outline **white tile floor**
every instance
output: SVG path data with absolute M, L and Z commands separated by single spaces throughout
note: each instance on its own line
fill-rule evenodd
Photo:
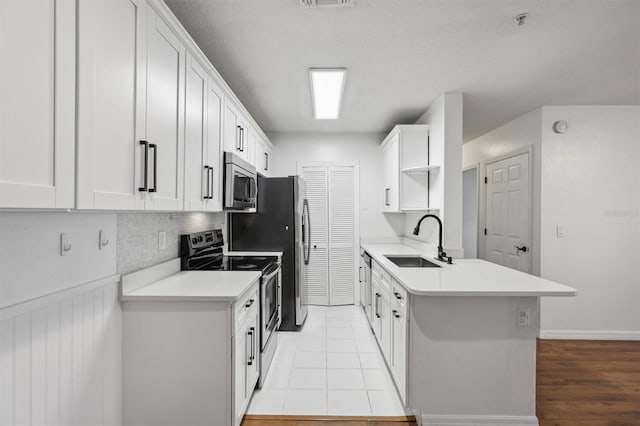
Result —
M 405 411 L 396 392 L 395 388 L 361 308 L 354 306 L 324 307 L 310 306 L 308 318 L 301 332 L 283 332 L 279 333 L 278 348 L 263 388 L 255 392 L 247 413 L 252 414 L 305 414 L 328 415 L 364 415 L 385 416 L 404 415 Z

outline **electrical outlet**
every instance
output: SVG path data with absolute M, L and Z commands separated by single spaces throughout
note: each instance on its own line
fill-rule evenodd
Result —
M 530 309 L 528 308 L 518 308 L 517 311 L 517 325 L 521 327 L 528 327 L 530 324 Z
M 160 231 L 158 235 L 158 244 L 159 250 L 163 250 L 166 249 L 166 232 L 164 231 Z
M 566 238 L 566 230 L 565 226 L 563 226 L 557 225 L 557 238 Z

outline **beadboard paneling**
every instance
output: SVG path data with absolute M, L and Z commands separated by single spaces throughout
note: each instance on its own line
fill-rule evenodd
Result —
M 109 426 L 121 424 L 121 312 L 117 297 L 117 278 L 108 280 L 103 286 L 87 285 L 88 290 L 62 299 L 51 297 L 51 303 L 28 302 L 20 309 L 4 310 L 0 324 L 0 425 L 98 425 Z M 27 309 L 30 303 L 34 309 Z

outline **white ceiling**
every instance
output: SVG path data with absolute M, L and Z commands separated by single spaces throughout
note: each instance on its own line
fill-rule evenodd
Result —
M 464 137 L 467 142 L 541 105 L 602 104 L 640 104 L 640 1 L 568 0 L 355 0 L 355 7 L 335 9 L 301 9 L 297 0 L 165 0 L 265 132 L 385 132 L 397 123 L 413 123 L 442 92 L 464 92 Z M 313 120 L 307 71 L 308 67 L 348 67 L 341 119 L 333 121 Z M 530 16 L 525 26 L 515 27 L 512 17 L 526 11 Z

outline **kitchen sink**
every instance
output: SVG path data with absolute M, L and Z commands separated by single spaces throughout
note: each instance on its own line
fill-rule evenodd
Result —
M 408 268 L 428 268 L 439 267 L 441 266 L 428 260 L 420 256 L 385 256 L 386 258 L 399 267 Z

